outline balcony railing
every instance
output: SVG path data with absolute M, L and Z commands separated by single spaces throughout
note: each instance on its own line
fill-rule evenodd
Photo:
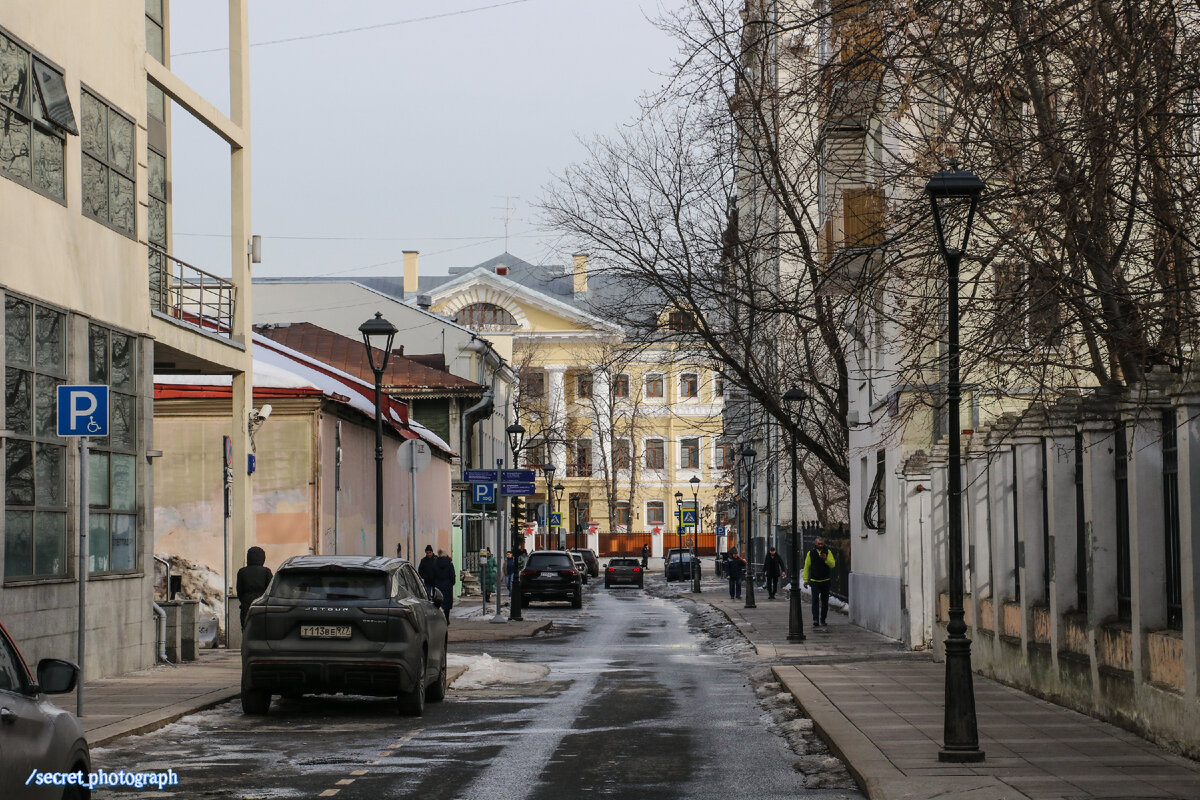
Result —
M 213 275 L 183 261 L 153 245 L 149 245 L 148 269 L 151 306 L 153 310 L 185 323 L 226 338 L 231 336 L 236 299 L 237 286 L 227 279 Z

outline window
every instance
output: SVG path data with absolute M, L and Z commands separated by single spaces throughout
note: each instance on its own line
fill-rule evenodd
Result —
M 619 501 L 615 503 L 613 524 L 618 530 L 627 531 L 631 524 L 631 509 L 628 502 Z
M 700 442 L 699 438 L 683 438 L 680 444 L 680 469 L 700 469 Z
M 81 93 L 82 189 L 83 213 L 128 236 L 135 236 L 135 215 L 136 207 L 134 146 L 135 142 L 135 122 L 86 89 Z
M 646 512 L 647 524 L 650 526 L 662 526 L 665 522 L 665 504 L 661 501 L 651 501 L 646 503 Z
M 589 477 L 592 473 L 592 464 L 591 451 L 592 443 L 590 439 L 580 439 L 575 442 L 573 455 L 575 455 L 568 469 L 568 477 Z
M 525 397 L 530 398 L 539 398 L 545 396 L 545 373 L 543 370 L 534 368 L 526 368 L 521 370 L 520 375 L 520 394 Z
M 630 441 L 627 439 L 615 439 L 613 443 L 613 449 L 612 460 L 614 469 L 619 470 L 630 470 L 632 464 Z
M 725 398 L 726 389 L 725 376 L 717 374 L 714 378 L 714 398 Z
M 652 374 L 645 377 L 645 396 L 649 398 L 660 398 L 664 397 L 664 377 L 660 374 Z
M 136 338 L 93 324 L 89 328 L 89 383 L 110 385 L 110 427 L 107 439 L 96 439 L 89 453 L 89 471 L 88 490 L 90 509 L 89 544 L 89 572 L 117 572 L 134 570 L 137 566 L 136 512 L 137 506 L 136 471 L 137 429 L 136 387 L 137 379 Z
M 697 330 L 696 318 L 691 314 L 681 311 L 671 311 L 668 316 L 668 326 L 669 330 L 679 332 L 688 332 Z
M 681 398 L 694 398 L 698 397 L 698 383 L 699 381 L 697 373 L 683 373 L 680 378 L 680 394 Z
M 148 225 L 147 238 L 150 245 L 148 254 L 149 282 L 151 297 L 151 308 L 165 310 L 169 299 L 168 273 L 165 253 L 167 249 L 167 171 L 165 155 L 147 146 L 148 204 Z
M 68 575 L 67 520 L 67 449 L 64 441 L 56 436 L 56 387 L 67 380 L 67 317 L 63 312 L 10 296 L 5 298 L 5 428 L 10 432 L 5 443 L 5 489 L 4 578 L 24 578 Z
M 664 440 L 660 439 L 648 439 L 645 444 L 645 468 L 648 470 L 660 470 L 665 468 L 665 453 Z
M 523 453 L 525 466 L 528 468 L 539 468 L 547 463 L 547 450 L 545 442 L 538 442 L 527 445 L 524 449 Z
M 998 262 L 994 278 L 994 313 L 998 322 L 997 331 L 1007 347 L 1040 347 L 1059 345 L 1062 340 L 1061 306 L 1059 302 L 1054 278 L 1046 268 L 1034 265 Z
M 164 63 L 163 0 L 145 0 L 145 31 L 147 52 L 160 63 Z
M 734 468 L 735 464 L 735 453 L 734 446 L 729 444 L 719 444 L 716 449 L 716 467 L 724 469 Z
M 580 399 L 590 399 L 593 395 L 593 376 L 589 373 L 579 374 L 577 381 L 577 397 Z
M 457 319 L 458 323 L 468 328 L 479 330 L 498 329 L 509 329 L 518 327 L 518 323 L 511 313 L 499 306 L 488 303 L 476 303 L 465 307 L 458 312 Z
M 619 374 L 614 376 L 612 384 L 612 392 L 614 397 L 621 398 L 628 398 L 630 395 L 630 383 L 628 374 Z
M 60 202 L 65 204 L 65 135 L 78 132 L 62 72 L 42 60 L 0 28 L 0 173 Z

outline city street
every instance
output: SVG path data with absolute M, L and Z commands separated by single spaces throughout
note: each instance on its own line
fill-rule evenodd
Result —
M 398 717 L 389 699 L 335 697 L 275 701 L 267 718 L 244 717 L 235 701 L 189 717 L 151 734 L 123 739 L 94 752 L 94 766 L 110 770 L 175 770 L 180 780 L 173 796 L 250 798 L 317 797 L 559 798 L 583 795 L 654 798 L 859 798 L 850 778 L 811 733 L 811 726 L 725 617 L 708 606 L 662 599 L 636 589 L 606 590 L 591 583 L 581 612 L 562 604 L 536 605 L 526 611 L 526 619 L 554 618 L 551 634 L 529 639 L 454 645 L 454 660 L 470 665 L 443 703 L 428 706 L 422 719 Z M 104 792 L 107 797 L 134 797 L 140 793 Z M 653 593 L 663 579 L 657 575 L 649 586 Z

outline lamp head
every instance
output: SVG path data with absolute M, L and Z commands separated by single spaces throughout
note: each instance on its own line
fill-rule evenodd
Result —
M 398 330 L 392 323 L 382 317 L 382 312 L 376 312 L 375 317 L 358 326 L 367 351 L 368 361 L 372 370 L 378 374 L 386 368 L 391 351 L 394 337 Z M 382 351 L 381 363 L 376 366 L 374 349 Z
M 562 498 L 565 488 L 560 482 L 553 487 L 556 502 L 560 502 Z
M 508 437 L 511 451 L 515 455 L 522 449 L 524 437 L 526 432 L 524 427 L 518 423 L 514 423 L 506 428 L 506 433 Z
M 925 191 L 930 199 L 938 245 L 944 257 L 948 258 L 952 255 L 961 256 L 966 250 L 979 197 L 986 188 L 981 179 L 971 171 L 960 169 L 958 162 L 951 160 L 947 168 L 934 174 L 925 186 Z
M 689 481 L 692 485 L 694 491 L 698 487 L 701 482 L 700 478 L 697 476 L 693 476 Z
M 749 472 L 753 467 L 757 453 L 750 443 L 746 441 L 741 450 L 741 456 L 745 469 Z

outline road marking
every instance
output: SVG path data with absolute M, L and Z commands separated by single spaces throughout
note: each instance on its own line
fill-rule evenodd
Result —
M 321 792 L 319 796 L 324 797 L 331 797 L 336 795 L 341 791 L 338 789 L 328 789 Z
M 348 778 L 346 779 L 342 779 L 337 781 L 336 785 L 340 786 L 344 786 L 352 784 L 356 781 L 352 778 Z
M 350 775 L 355 776 L 363 776 L 367 774 L 367 770 L 355 770 L 351 772 L 350 771 Z

